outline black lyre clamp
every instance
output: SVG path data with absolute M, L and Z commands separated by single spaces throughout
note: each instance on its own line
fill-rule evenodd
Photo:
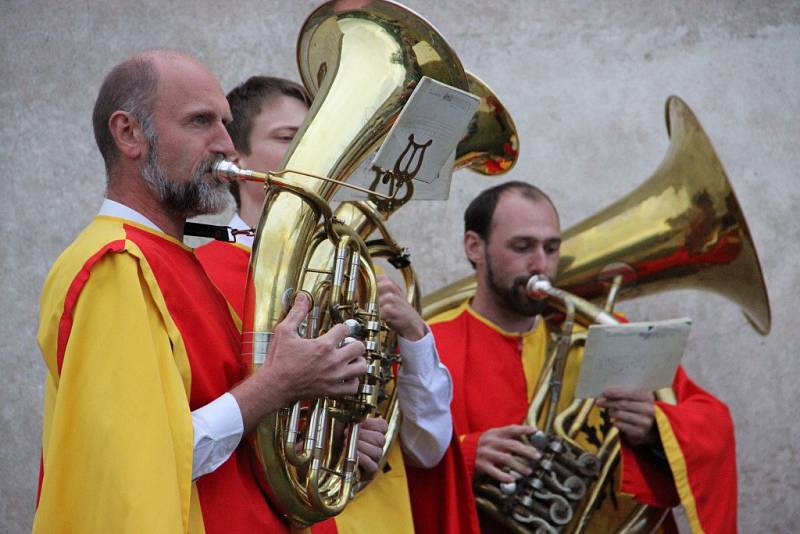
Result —
M 407 145 L 394 164 L 393 169 L 389 170 L 373 165 L 371 169 L 376 174 L 369 188 L 374 193 L 378 190 L 380 183 L 388 186 L 388 198 L 379 198 L 376 194 L 371 194 L 370 198 L 376 205 L 379 211 L 386 213 L 391 213 L 406 203 L 412 197 L 414 189 L 413 180 L 421 168 L 426 149 L 433 143 L 433 138 L 422 144 L 415 143 L 413 132 L 409 136 Z

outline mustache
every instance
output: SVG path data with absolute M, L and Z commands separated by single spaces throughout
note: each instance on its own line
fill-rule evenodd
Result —
M 513 281 L 513 285 L 516 286 L 520 286 L 524 287 L 526 286 L 528 281 L 532 275 L 526 275 L 520 275 L 516 277 Z
M 217 162 L 223 158 L 216 156 L 215 157 L 207 158 L 201 161 L 197 168 L 195 172 L 195 176 L 201 177 L 205 175 L 206 173 L 210 173 Z

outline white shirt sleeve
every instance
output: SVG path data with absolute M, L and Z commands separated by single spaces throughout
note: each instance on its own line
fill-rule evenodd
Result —
M 409 341 L 399 336 L 398 343 L 403 362 L 398 375 L 398 395 L 402 418 L 400 433 L 402 447 L 411 464 L 417 467 L 432 468 L 440 462 L 450 443 L 452 435 L 452 421 L 450 409 L 450 403 L 452 399 L 452 381 L 449 371 L 440 361 L 435 345 L 433 336 L 429 329 L 426 336 L 416 341 Z
M 215 470 L 228 459 L 240 442 L 243 434 L 243 422 L 240 409 L 234 397 L 230 393 L 226 393 L 210 403 L 192 412 L 193 436 L 193 455 L 192 478 L 194 480 Z

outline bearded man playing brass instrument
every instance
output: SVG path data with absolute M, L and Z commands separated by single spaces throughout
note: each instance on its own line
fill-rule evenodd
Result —
M 403 416 L 399 430 L 401 446 L 395 445 L 390 449 L 385 468 L 337 517 L 312 526 L 312 532 L 339 532 L 343 534 L 361 532 L 412 533 L 414 529 L 406 481 L 404 458 L 414 467 L 429 468 L 438 464 L 451 441 L 452 425 L 449 409 L 452 393 L 451 379 L 446 368 L 440 363 L 430 331 L 418 313 L 410 306 L 402 290 L 387 276 L 381 275 L 378 282 L 380 315 L 398 335 L 403 364 L 398 373 L 398 398 Z M 296 83 L 281 78 L 254 76 L 232 90 L 227 96 L 233 119 L 227 127 L 237 151 L 236 163 L 243 167 L 258 170 L 278 170 L 295 135 L 302 125 L 311 102 L 304 89 Z M 237 243 L 214 241 L 197 248 L 197 255 L 207 272 L 240 316 L 243 312 L 247 270 L 253 241 L 252 235 L 237 235 Z M 237 210 L 228 225 L 239 232 L 257 227 L 265 197 L 264 185 L 250 182 L 230 183 Z M 378 467 L 370 457 L 379 456 L 387 427 L 385 420 L 371 418 L 361 424 L 359 458 L 370 477 Z
M 508 182 L 482 192 L 465 210 L 465 253 L 477 272 L 477 290 L 473 299 L 430 320 L 442 359 L 451 371 L 454 383 L 453 415 L 466 470 L 476 483 L 492 480 L 497 484 L 509 484 L 530 473 L 542 454 L 528 439 L 537 428 L 523 424 L 545 363 L 549 335 L 559 324 L 548 316 L 546 302 L 530 299 L 526 287 L 530 276 L 538 274 L 555 279 L 559 265 L 560 223 L 555 207 L 544 193 L 525 182 Z M 734 532 L 736 528 L 736 471 L 732 421 L 725 405 L 695 385 L 679 367 L 673 386 L 678 401 L 675 406 L 656 401 L 652 392 L 628 388 L 607 388 L 576 438 L 581 445 L 596 447 L 612 425 L 621 432 L 622 466 L 589 523 L 591 531 L 612 531 L 633 507 L 635 501 L 665 509 L 682 503 L 694 532 Z M 568 355 L 559 412 L 573 400 L 582 349 L 575 348 Z M 411 485 L 423 494 L 414 497 L 414 515 L 425 514 L 425 497 L 435 495 L 445 476 L 441 471 Z M 480 512 L 481 531 L 490 532 L 505 530 L 488 514 Z M 661 528 L 676 530 L 671 515 Z
M 340 346 L 348 330 L 339 324 L 318 339 L 301 339 L 296 330 L 309 311 L 308 298 L 300 296 L 277 329 L 267 362 L 246 379 L 240 356 L 240 333 L 224 299 L 206 275 L 191 249 L 181 243 L 185 218 L 222 209 L 227 196 L 226 186 L 213 179 L 210 168 L 217 159 L 234 157 L 234 147 L 224 125 L 230 120 L 229 106 L 217 80 L 195 59 L 174 51 L 157 50 L 140 53 L 116 66 L 103 82 L 94 109 L 95 136 L 107 168 L 107 195 L 98 215 L 57 260 L 44 284 L 38 340 L 47 368 L 40 482 L 33 532 L 289 532 L 289 527 L 266 500 L 251 465 L 255 458 L 243 437 L 266 415 L 298 399 L 354 393 L 366 368 L 361 342 Z

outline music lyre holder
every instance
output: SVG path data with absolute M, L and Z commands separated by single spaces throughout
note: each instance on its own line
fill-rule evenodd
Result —
M 393 169 L 386 169 L 376 165 L 371 166 L 371 170 L 375 173 L 375 177 L 371 183 L 369 197 L 376 205 L 379 211 L 386 213 L 390 213 L 402 206 L 411 199 L 414 191 L 413 181 L 422 166 L 426 150 L 433 142 L 433 138 L 422 144 L 415 143 L 413 132 L 408 138 L 408 143 L 395 162 Z M 388 185 L 389 191 L 388 197 L 376 192 L 380 184 Z M 404 190 L 404 196 L 398 197 L 400 190 Z

